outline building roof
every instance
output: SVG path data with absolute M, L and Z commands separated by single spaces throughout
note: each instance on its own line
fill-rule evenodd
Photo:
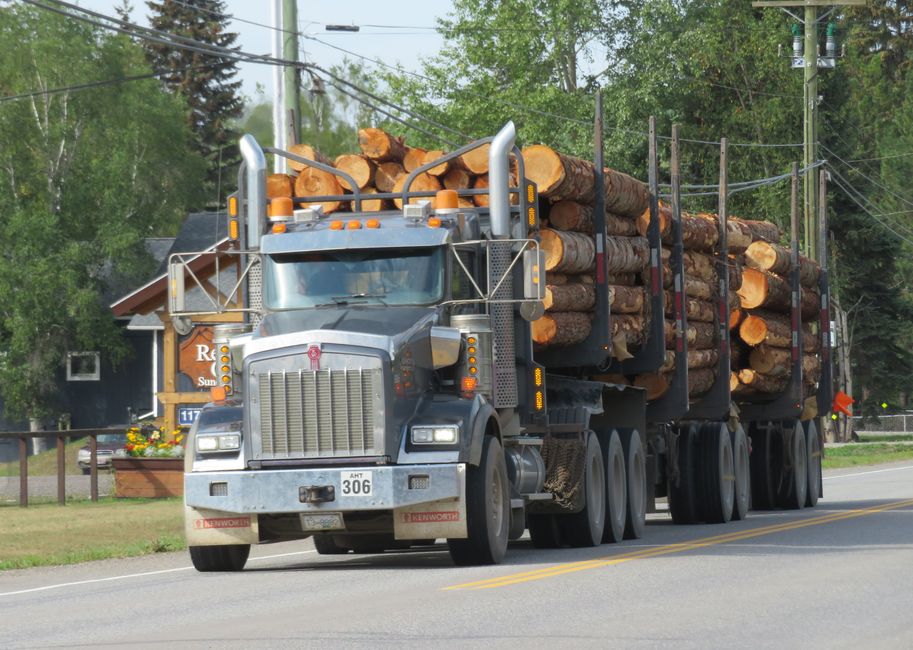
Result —
M 169 257 L 173 254 L 203 252 L 215 250 L 226 250 L 230 243 L 227 237 L 227 220 L 222 213 L 207 212 L 189 214 L 176 238 L 150 238 L 146 243 L 151 254 L 159 260 L 159 266 L 153 279 L 114 302 L 110 306 L 115 316 L 120 317 L 135 315 L 152 315 L 155 321 L 147 317 L 140 319 L 135 323 L 131 320 L 130 327 L 144 328 L 155 327 L 155 322 L 160 320 L 151 313 L 164 306 L 167 296 L 167 269 Z M 190 263 L 195 273 L 203 273 L 212 265 L 214 260 L 210 255 L 205 258 L 197 257 Z

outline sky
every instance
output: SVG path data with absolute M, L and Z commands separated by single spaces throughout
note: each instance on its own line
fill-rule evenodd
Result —
M 452 5 L 451 0 L 399 0 L 384 2 L 360 0 L 354 1 L 298 0 L 299 32 L 370 58 L 379 59 L 389 64 L 401 63 L 408 70 L 419 70 L 419 58 L 434 56 L 443 44 L 442 38 L 434 30 L 417 28 L 436 26 L 436 17 L 446 16 Z M 269 55 L 273 30 L 232 20 L 230 28 L 239 34 L 238 45 L 246 52 Z M 242 93 L 255 100 L 259 89 L 269 97 L 272 92 L 272 65 L 239 64 L 239 77 L 243 82 Z M 225 0 L 226 12 L 238 18 L 267 25 L 271 24 L 270 0 Z M 345 57 L 356 58 L 311 39 L 299 38 L 302 59 L 327 67 L 342 62 Z M 114 7 L 120 4 L 119 0 L 73 0 L 77 4 L 92 11 L 114 16 Z M 130 0 L 134 7 L 132 21 L 146 26 L 149 11 L 143 0 Z M 324 29 L 327 24 L 364 25 L 359 32 L 329 32 Z M 370 27 L 366 25 L 402 26 L 406 28 Z

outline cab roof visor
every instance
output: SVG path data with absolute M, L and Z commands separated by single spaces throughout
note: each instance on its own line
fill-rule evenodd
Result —
M 491 233 L 496 238 L 508 238 L 510 234 L 509 173 L 509 155 L 514 146 L 516 133 L 515 124 L 510 120 L 498 133 L 493 139 L 489 152 L 489 198 Z
M 240 140 L 239 149 L 245 165 L 245 182 L 247 233 L 247 240 L 246 244 L 248 249 L 258 249 L 260 244 L 260 237 L 266 223 L 266 198 L 264 194 L 266 175 L 266 160 L 265 155 L 253 136 L 246 133 Z

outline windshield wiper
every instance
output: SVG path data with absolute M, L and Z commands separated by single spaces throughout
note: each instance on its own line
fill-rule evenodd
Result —
M 383 293 L 374 294 L 364 293 L 358 293 L 341 296 L 331 296 L 332 303 L 325 303 L 316 305 L 316 307 L 339 306 L 348 305 L 351 301 L 356 299 L 361 300 L 365 300 L 374 299 L 384 306 L 388 306 L 386 302 L 382 298 L 387 294 Z

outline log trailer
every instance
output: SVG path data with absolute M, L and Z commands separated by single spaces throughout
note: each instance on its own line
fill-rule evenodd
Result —
M 357 187 L 350 176 L 326 163 L 258 145 L 251 135 L 242 137 L 238 195 L 229 198 L 229 230 L 235 248 L 216 254 L 237 264 L 237 282 L 205 308 L 190 309 L 190 289 L 207 285 L 195 275 L 200 254 L 174 254 L 169 262 L 169 312 L 179 322 L 194 313 L 238 310 L 246 322 L 215 328 L 221 383 L 189 432 L 185 474 L 185 529 L 193 565 L 200 571 L 242 570 L 251 545 L 312 537 L 319 554 L 375 552 L 444 540 L 456 565 L 501 563 L 509 541 L 529 532 L 535 547 L 583 547 L 640 537 L 657 497 L 667 496 L 676 523 L 723 522 L 744 517 L 753 498 L 755 507 L 813 506 L 820 491 L 820 439 L 813 421 L 801 422 L 802 388 L 795 226 L 793 232 L 792 375 L 786 390 L 761 402 L 732 401 L 729 356 L 725 156 L 721 173 L 719 271 L 719 369 L 712 389 L 699 401 L 689 399 L 681 233 L 676 225 L 670 268 L 673 275 L 676 360 L 669 392 L 648 404 L 643 388 L 603 380 L 607 372 L 627 376 L 660 368 L 665 355 L 663 318 L 654 318 L 644 345 L 624 362 L 614 359 L 605 262 L 601 121 L 597 116 L 595 158 L 596 308 L 589 337 L 573 346 L 539 349 L 531 339 L 532 323 L 543 314 L 544 256 L 537 233 L 548 206 L 526 176 L 513 125 L 414 169 L 396 194 L 370 194 L 370 199 L 402 199 L 402 211 L 363 212 L 361 194 L 267 199 L 265 152 L 337 175 Z M 411 190 L 416 177 L 429 168 L 481 148 L 489 148 L 489 187 L 436 193 Z M 651 123 L 649 298 L 653 314 L 664 314 L 655 129 Z M 828 355 L 827 278 L 822 271 L 819 324 L 823 355 Z M 323 215 L 320 201 L 351 201 L 352 212 Z M 488 195 L 488 208 L 460 207 L 457 196 Z M 823 413 L 829 409 L 830 378 L 825 374 L 817 392 Z M 673 150 L 673 210 L 678 220 L 678 174 Z

